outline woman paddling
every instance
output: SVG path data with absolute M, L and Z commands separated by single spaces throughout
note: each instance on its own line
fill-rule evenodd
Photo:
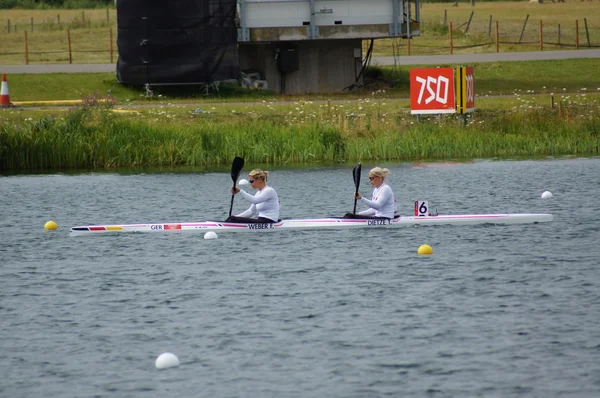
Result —
M 386 177 L 390 172 L 387 168 L 376 167 L 370 170 L 369 175 L 370 184 L 375 187 L 372 196 L 371 200 L 364 198 L 360 193 L 356 192 L 353 196 L 369 207 L 369 209 L 360 212 L 356 214 L 349 213 L 344 216 L 345 218 L 376 219 L 393 219 L 396 212 L 396 203 L 392 189 L 385 181 Z
M 279 217 L 280 208 L 278 196 L 275 190 L 271 187 L 267 185 L 268 176 L 268 172 L 256 169 L 249 172 L 249 181 L 252 187 L 258 190 L 256 194 L 252 195 L 235 186 L 230 189 L 233 196 L 240 192 L 244 198 L 251 203 L 251 206 L 245 211 L 237 215 L 228 217 L 226 222 L 251 223 L 273 223 L 278 221 Z

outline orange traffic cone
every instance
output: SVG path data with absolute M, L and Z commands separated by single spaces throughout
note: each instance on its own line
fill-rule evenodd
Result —
M 6 74 L 3 74 L 0 92 L 0 108 L 9 107 L 13 106 L 10 101 L 8 85 L 6 78 Z

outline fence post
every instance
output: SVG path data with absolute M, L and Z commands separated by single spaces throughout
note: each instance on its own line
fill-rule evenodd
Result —
M 447 11 L 445 8 L 444 13 L 444 26 L 447 26 Z
M 525 21 L 523 25 L 522 29 L 518 43 L 520 44 L 522 40 L 527 23 L 529 16 L 529 14 L 527 14 Z
M 540 32 L 539 30 L 540 44 L 540 51 L 543 51 L 543 23 L 541 19 L 539 25 Z
M 7 30 L 8 32 L 6 33 L 10 33 L 11 31 L 11 22 L 9 18 L 7 21 Z
M 112 64 L 113 62 L 113 43 L 112 28 L 109 28 L 109 32 L 110 48 L 110 58 Z
M 576 49 L 579 49 L 579 27 L 578 20 L 576 20 Z
M 499 50 L 499 21 L 496 21 L 496 51 L 498 54 Z
M 61 23 L 60 18 L 60 14 L 57 14 L 57 23 L 60 27 Z
M 559 23 L 558 25 L 558 46 L 560 46 L 561 42 L 561 27 Z
M 27 33 L 25 29 L 24 33 L 25 49 L 25 62 L 27 66 L 29 64 L 28 51 L 28 42 Z
M 107 22 L 110 21 L 109 13 L 109 9 L 107 7 L 106 12 L 106 16 Z
M 411 53 L 411 38 L 408 38 L 408 54 L 410 57 Z
M 34 30 L 34 21 L 33 17 L 30 18 L 31 32 L 35 31 Z
M 587 39 L 588 47 L 592 47 L 591 46 L 590 40 L 588 27 L 587 22 L 587 18 L 584 18 L 584 23 L 586 34 Z
M 67 33 L 68 45 L 69 63 L 70 64 L 72 64 L 72 54 L 71 47 L 70 32 L 70 28 L 67 28 Z
M 492 15 L 490 15 L 489 20 L 488 35 L 488 39 L 491 38 L 492 30 Z
M 465 33 L 468 33 L 472 19 L 473 15 L 474 15 L 474 11 L 471 12 L 468 22 L 467 21 L 467 25 L 465 31 Z
M 450 42 L 450 53 L 452 56 L 453 52 L 453 43 L 452 26 L 452 22 L 450 22 L 449 34 Z

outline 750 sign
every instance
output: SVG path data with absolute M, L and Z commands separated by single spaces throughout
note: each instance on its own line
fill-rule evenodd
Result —
M 454 78 L 455 73 L 453 68 L 414 68 L 410 70 L 410 94 L 411 114 L 426 114 L 449 113 L 456 113 Z

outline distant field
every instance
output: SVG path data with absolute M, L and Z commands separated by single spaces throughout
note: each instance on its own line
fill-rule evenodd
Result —
M 424 3 L 421 9 L 421 35 L 411 40 L 410 55 L 450 54 L 450 46 L 448 26 L 452 23 L 454 54 L 496 52 L 496 21 L 499 27 L 499 52 L 540 50 L 540 21 L 543 21 L 543 43 L 545 50 L 574 49 L 576 45 L 576 20 L 579 24 L 579 47 L 588 47 L 588 43 L 593 47 L 600 47 L 600 1 L 568 0 L 564 3 L 496 2 L 479 2 L 473 7 L 467 2 L 460 2 L 458 7 L 453 7 L 451 3 Z M 67 63 L 108 63 L 116 61 L 117 49 L 116 10 L 95 10 L 2 10 L 2 26 L 0 30 L 0 65 Z M 408 55 L 408 41 L 396 39 L 375 40 L 374 55 Z M 467 24 L 472 12 L 473 16 L 467 30 Z M 523 29 L 527 16 L 529 16 L 527 23 Z M 490 32 L 490 16 L 492 23 Z
M 450 46 L 448 25 L 452 22 L 454 54 L 496 52 L 496 21 L 499 29 L 500 52 L 535 51 L 540 49 L 540 20 L 543 25 L 544 50 L 574 49 L 576 45 L 576 20 L 579 24 L 579 47 L 587 47 L 588 43 L 585 28 L 586 18 L 591 46 L 600 48 L 600 1 L 590 1 L 568 0 L 559 4 L 548 0 L 544 3 L 516 2 L 477 2 L 473 8 L 469 2 L 460 2 L 458 7 L 453 7 L 451 3 L 423 3 L 421 10 L 421 35 L 411 40 L 411 55 L 426 55 L 449 54 Z M 374 55 L 408 55 L 408 40 L 392 39 L 384 39 L 375 41 Z M 467 25 L 472 12 L 473 15 L 467 32 Z M 560 45 L 559 42 L 559 24 L 560 26 Z

